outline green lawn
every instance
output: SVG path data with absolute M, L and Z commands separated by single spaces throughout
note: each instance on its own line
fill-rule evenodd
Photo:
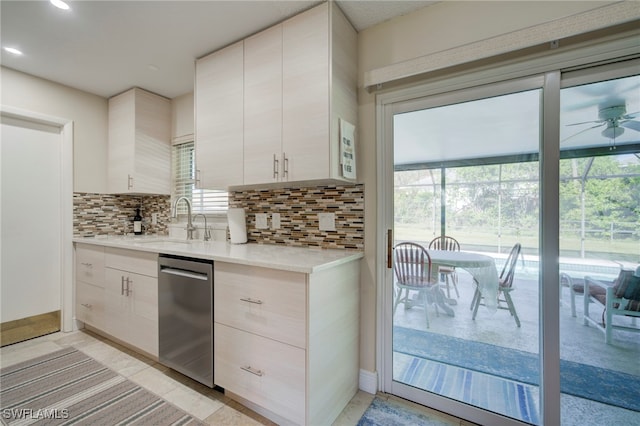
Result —
M 486 251 L 496 251 L 500 241 L 501 252 L 506 252 L 517 242 L 521 242 L 524 253 L 537 254 L 539 245 L 538 240 L 537 229 L 521 231 L 519 235 L 515 235 L 511 232 L 504 232 L 499 241 L 497 233 L 492 230 L 467 228 L 465 229 L 451 230 L 450 235 L 459 241 L 463 249 Z M 640 239 L 636 236 L 635 239 L 630 238 L 612 241 L 608 238 L 597 239 L 589 238 L 585 240 L 585 258 L 594 258 L 614 260 L 625 260 L 631 262 L 640 262 Z M 436 236 L 432 228 L 425 224 L 397 224 L 394 229 L 394 236 L 396 241 L 404 240 L 421 242 L 426 245 Z M 569 257 L 580 257 L 580 238 L 574 235 L 566 236 L 561 236 L 561 255 Z

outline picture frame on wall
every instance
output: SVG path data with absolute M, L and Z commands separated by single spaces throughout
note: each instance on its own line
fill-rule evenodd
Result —
M 356 160 L 355 137 L 355 126 L 344 119 L 340 119 L 340 160 L 342 177 L 355 180 L 357 175 L 356 170 Z

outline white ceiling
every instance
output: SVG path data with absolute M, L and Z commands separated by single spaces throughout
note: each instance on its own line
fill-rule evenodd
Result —
M 16 56 L 2 50 L 1 63 L 7 67 L 108 98 L 135 85 L 171 98 L 193 91 L 194 60 L 202 56 L 259 31 L 320 3 L 316 0 L 147 1 L 67 1 L 72 9 L 66 11 L 55 8 L 47 1 L 13 1 L 1 0 L 0 5 L 0 40 L 3 47 L 15 47 L 22 51 L 24 55 Z M 406 14 L 436 2 L 419 0 L 335 0 L 358 31 L 395 17 Z

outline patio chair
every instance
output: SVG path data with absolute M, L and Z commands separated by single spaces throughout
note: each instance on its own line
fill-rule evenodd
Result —
M 444 280 L 446 284 L 447 298 L 450 298 L 450 279 L 457 296 L 459 299 L 460 295 L 457 286 L 458 280 L 456 268 L 452 266 L 438 265 L 438 273 Z M 428 249 L 452 251 L 460 251 L 460 245 L 457 240 L 452 237 L 446 236 L 441 236 L 433 239 L 429 244 Z
M 512 248 L 499 276 L 498 291 L 498 309 L 502 309 L 509 310 L 510 314 L 514 317 L 517 327 L 522 326 L 516 311 L 515 306 L 511 297 L 511 291 L 514 289 L 513 284 L 515 270 L 515 266 L 518 258 L 521 254 L 521 243 L 516 243 Z M 476 316 L 479 305 L 482 304 L 481 301 L 484 297 L 481 292 L 476 281 L 476 288 L 472 302 L 473 313 L 472 318 L 474 321 Z M 506 303 L 506 306 L 505 306 L 500 303 Z
M 605 333 L 605 340 L 607 344 L 612 344 L 613 330 L 621 330 L 633 332 L 640 332 L 640 328 L 636 326 L 636 318 L 640 316 L 640 265 L 636 270 L 622 269 L 613 284 L 609 285 L 587 276 L 584 281 L 582 290 L 584 305 L 583 321 L 584 325 L 594 324 Z M 601 322 L 589 316 L 590 303 L 596 303 L 603 307 Z M 632 317 L 631 326 L 614 324 L 613 316 L 621 316 Z
M 431 279 L 431 259 L 426 249 L 422 246 L 418 244 L 409 242 L 398 243 L 394 248 L 394 270 L 396 278 L 395 284 L 398 289 L 395 295 L 395 300 L 393 310 L 394 315 L 399 303 L 404 303 L 405 309 L 409 309 L 416 304 L 423 303 L 424 305 L 427 329 L 429 326 L 428 305 L 433 304 L 437 301 L 438 282 Z M 410 298 L 410 291 L 418 291 L 416 298 Z M 438 316 L 438 308 L 435 304 L 436 313 Z

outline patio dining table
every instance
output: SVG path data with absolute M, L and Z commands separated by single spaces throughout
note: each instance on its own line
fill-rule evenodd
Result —
M 479 290 L 482 294 L 485 300 L 485 306 L 491 311 L 496 311 L 498 301 L 497 297 L 499 280 L 494 258 L 489 256 L 473 252 L 457 251 L 429 250 L 428 252 L 432 262 L 433 268 L 433 274 L 437 274 L 437 265 L 462 268 L 471 274 L 477 283 Z

